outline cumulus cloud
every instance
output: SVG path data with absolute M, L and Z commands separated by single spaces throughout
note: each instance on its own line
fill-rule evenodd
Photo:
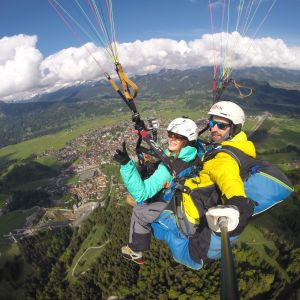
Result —
M 39 50 L 36 48 L 37 36 L 32 36 L 18 35 L 11 37 L 5 37 L 0 40 L 0 99 L 4 97 L 12 96 L 16 93 L 24 91 L 39 86 L 40 74 L 40 65 L 43 61 L 43 57 Z
M 112 66 L 107 57 L 104 48 L 97 48 L 94 44 L 90 43 L 78 48 L 70 48 L 62 50 L 59 52 L 46 58 L 41 64 L 41 83 L 44 85 L 64 84 L 80 80 L 91 80 L 103 75 L 104 70 L 111 70 Z
M 190 41 L 166 39 L 151 39 L 143 41 L 138 40 L 131 43 L 118 44 L 119 56 L 124 68 L 130 76 L 158 72 L 161 68 L 180 69 L 197 68 L 203 66 L 209 66 L 215 63 L 225 63 L 235 68 L 254 67 L 277 67 L 289 69 L 300 70 L 300 47 L 288 47 L 282 39 L 264 38 L 253 39 L 246 37 L 242 37 L 236 32 L 228 34 L 204 34 L 201 38 Z M 44 58 L 36 46 L 37 40 L 36 36 L 19 35 L 0 39 L 0 99 L 9 100 L 26 98 L 35 93 L 57 89 L 63 86 L 75 84 L 74 82 L 98 79 L 103 76 L 104 72 L 113 73 L 113 65 L 105 50 L 90 43 L 78 48 L 70 48 L 62 50 L 48 57 Z

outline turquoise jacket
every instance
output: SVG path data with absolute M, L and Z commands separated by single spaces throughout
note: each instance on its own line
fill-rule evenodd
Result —
M 131 159 L 126 165 L 122 165 L 120 171 L 122 178 L 127 189 L 133 198 L 138 204 L 142 204 L 146 200 L 156 195 L 159 191 L 163 189 L 166 183 L 171 182 L 172 177 L 166 166 L 162 163 L 160 163 L 157 169 L 150 177 L 145 180 L 142 179 L 134 163 Z M 195 147 L 187 146 L 182 148 L 179 154 L 178 158 L 179 158 L 186 162 L 192 161 L 196 157 L 197 153 L 197 149 Z M 165 150 L 165 153 L 170 156 L 169 150 Z

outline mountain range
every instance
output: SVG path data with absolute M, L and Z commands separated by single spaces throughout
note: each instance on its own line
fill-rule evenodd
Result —
M 203 68 L 183 70 L 163 69 L 158 73 L 135 76 L 131 78 L 139 86 L 139 99 L 152 98 L 166 98 L 183 95 L 191 89 L 197 90 L 203 94 L 209 95 L 212 85 L 212 78 L 213 76 L 211 67 L 201 67 Z M 112 86 L 105 79 L 98 81 L 92 81 L 77 83 L 72 86 L 62 88 L 54 92 L 48 93 L 43 93 L 33 97 L 26 102 L 73 101 L 87 99 L 85 100 L 114 98 L 116 96 L 115 91 L 110 87 Z M 281 88 L 289 90 L 300 90 L 300 71 L 294 70 L 289 70 L 277 68 L 261 68 L 254 67 L 245 69 L 238 69 L 233 72 L 233 79 L 254 82 L 261 82 L 268 83 L 275 88 Z M 13 102 L 24 102 L 26 101 L 20 99 Z
M 10 103 L 0 101 L 0 147 L 4 146 L 62 129 L 67 127 L 78 118 L 104 115 L 120 109 L 123 105 L 118 96 L 106 80 L 87 82 L 64 88 L 52 93 L 38 95 L 29 100 Z M 233 78 L 243 87 L 241 92 L 246 93 L 252 88 L 252 95 L 239 102 L 243 108 L 253 111 L 268 111 L 272 113 L 299 115 L 300 111 L 299 105 L 300 99 L 300 71 L 287 70 L 276 68 L 249 68 L 241 70 L 236 70 L 233 74 Z M 212 75 L 211 68 L 204 67 L 199 69 L 181 70 L 162 69 L 159 73 L 136 76 L 132 78 L 139 88 L 138 101 L 149 100 L 173 100 L 184 99 L 188 108 L 192 109 L 212 102 Z M 225 100 L 238 100 L 239 96 L 237 89 L 230 84 L 221 97 Z

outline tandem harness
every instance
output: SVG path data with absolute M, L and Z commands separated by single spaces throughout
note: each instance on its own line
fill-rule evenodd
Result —
M 243 180 L 246 196 L 253 201 L 255 205 L 253 216 L 267 210 L 287 198 L 294 190 L 290 181 L 282 171 L 277 167 L 268 162 L 253 158 L 247 155 L 237 148 L 230 146 L 223 146 L 219 144 L 209 146 L 204 156 L 202 161 L 191 170 L 187 168 L 177 175 L 171 183 L 170 187 L 164 192 L 164 201 L 168 202 L 173 199 L 175 213 L 178 219 L 183 217 L 178 215 L 178 208 L 181 208 L 184 216 L 184 206 L 182 203 L 183 193 L 189 195 L 197 208 L 199 215 L 199 230 L 206 226 L 206 218 L 200 218 L 206 211 L 209 207 L 220 204 L 220 192 L 216 186 L 212 186 L 207 189 L 199 190 L 194 192 L 193 188 L 189 187 L 186 180 L 197 176 L 202 169 L 203 163 L 214 158 L 219 152 L 225 152 L 235 159 L 239 166 L 240 170 L 240 175 Z M 206 200 L 196 199 L 193 197 L 202 198 Z

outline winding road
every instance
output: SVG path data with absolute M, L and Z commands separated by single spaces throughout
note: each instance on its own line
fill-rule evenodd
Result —
M 84 252 L 79 258 L 74 267 L 72 271 L 72 276 L 74 276 L 74 273 L 77 266 L 80 261 L 87 252 L 91 249 L 99 249 L 103 247 L 108 243 L 110 242 L 109 238 L 105 243 L 100 246 L 98 246 L 88 247 Z

